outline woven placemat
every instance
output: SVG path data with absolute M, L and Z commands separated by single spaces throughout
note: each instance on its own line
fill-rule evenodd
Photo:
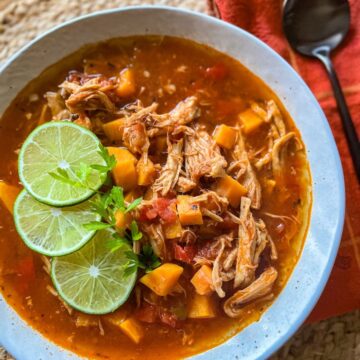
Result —
M 151 4 L 177 6 L 203 12 L 206 12 L 206 0 L 160 0 L 156 1 L 148 0 L 0 0 L 0 63 L 6 59 L 27 42 L 39 34 L 54 26 L 71 18 L 99 10 L 132 5 Z M 360 360 L 360 310 L 315 324 L 303 326 L 271 360 Z M 13 358 L 0 347 L 0 360 L 9 360 Z

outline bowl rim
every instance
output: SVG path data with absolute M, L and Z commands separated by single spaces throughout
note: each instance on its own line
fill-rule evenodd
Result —
M 336 173 L 336 182 L 338 187 L 340 204 L 336 216 L 337 224 L 331 244 L 331 249 L 327 259 L 327 263 L 322 269 L 322 275 L 317 284 L 316 291 L 307 300 L 301 311 L 293 322 L 288 326 L 286 331 L 279 335 L 276 340 L 271 343 L 258 359 L 266 359 L 282 346 L 297 330 L 306 319 L 316 304 L 322 293 L 332 270 L 340 243 L 344 223 L 345 211 L 345 190 L 343 170 L 338 150 L 328 122 L 318 102 L 304 81 L 288 63 L 281 56 L 265 43 L 250 33 L 234 25 L 210 16 L 206 14 L 187 9 L 168 6 L 156 5 L 142 5 L 140 6 L 130 6 L 98 11 L 77 17 L 62 23 L 44 32 L 26 44 L 0 65 L 0 79 L 5 70 L 17 59 L 23 56 L 23 54 L 38 42 L 45 38 L 50 36 L 59 30 L 87 19 L 119 13 L 142 11 L 163 11 L 167 12 L 180 13 L 186 16 L 198 17 L 218 26 L 227 28 L 249 38 L 253 42 L 272 54 L 282 66 L 292 73 L 301 85 L 303 90 L 316 108 L 322 121 L 322 125 L 326 133 L 327 140 L 329 141 L 328 145 L 334 158 Z M 26 327 L 31 329 L 32 334 L 36 333 L 45 339 L 48 343 L 53 344 L 60 351 L 69 352 L 69 350 L 63 348 L 42 335 L 35 329 L 26 323 Z M 221 342 L 219 345 L 194 355 L 194 358 L 202 358 L 210 355 L 213 350 L 225 344 Z M 5 338 L 2 343 L 10 353 L 18 353 L 18 350 Z M 294 271 L 303 255 L 303 248 L 301 254 L 287 282 L 282 291 L 288 286 Z M 6 303 L 6 301 L 1 301 L 3 296 L 0 292 L 0 311 L 2 303 Z M 309 228 L 311 225 L 312 213 L 309 220 Z M 24 322 L 20 316 L 16 312 L 16 316 Z M 231 338 L 234 339 L 240 334 L 238 333 Z M 314 185 L 312 179 L 312 191 L 314 191 Z M 306 234 L 305 245 L 307 239 L 308 233 Z M 75 357 L 80 356 L 75 353 Z M 268 81 L 261 79 L 266 83 Z M 74 354 L 70 353 L 70 357 Z

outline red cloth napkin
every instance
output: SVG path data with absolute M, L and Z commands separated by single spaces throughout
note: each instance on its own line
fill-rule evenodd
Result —
M 287 42 L 282 30 L 282 0 L 208 0 L 209 8 L 211 13 L 252 33 L 270 46 L 287 60 L 306 82 L 320 103 L 328 119 L 340 153 L 345 176 L 346 196 L 347 207 L 344 231 L 340 248 L 330 279 L 317 305 L 310 316 L 308 321 L 316 321 L 360 308 L 360 187 L 352 163 L 331 87 L 325 71 L 319 61 L 295 54 Z M 351 28 L 346 40 L 342 45 L 333 55 L 334 65 L 340 79 L 353 120 L 358 131 L 360 130 L 360 0 L 350 0 L 351 10 Z

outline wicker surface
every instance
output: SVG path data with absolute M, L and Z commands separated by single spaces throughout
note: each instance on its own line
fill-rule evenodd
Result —
M 160 0 L 156 1 L 148 0 L 0 0 L 0 62 L 4 60 L 36 35 L 64 21 L 77 16 L 99 10 L 129 5 L 156 4 L 178 6 L 199 11 L 206 11 L 206 0 Z M 310 360 L 351 360 L 360 359 L 360 310 L 352 313 L 315 324 L 302 327 L 298 332 L 271 360 L 278 360 L 282 359 L 291 360 L 297 359 Z M 0 347 L 0 360 L 6 360 L 13 359 Z

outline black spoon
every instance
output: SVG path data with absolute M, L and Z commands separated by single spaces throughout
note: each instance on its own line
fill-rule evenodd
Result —
M 360 182 L 360 143 L 353 123 L 337 76 L 330 58 L 330 52 L 339 45 L 346 35 L 349 29 L 350 23 L 350 8 L 347 0 L 286 0 L 284 4 L 283 15 L 283 28 L 286 36 L 291 46 L 299 52 L 305 55 L 318 58 L 324 64 L 331 82 L 335 96 L 354 165 L 359 180 Z

